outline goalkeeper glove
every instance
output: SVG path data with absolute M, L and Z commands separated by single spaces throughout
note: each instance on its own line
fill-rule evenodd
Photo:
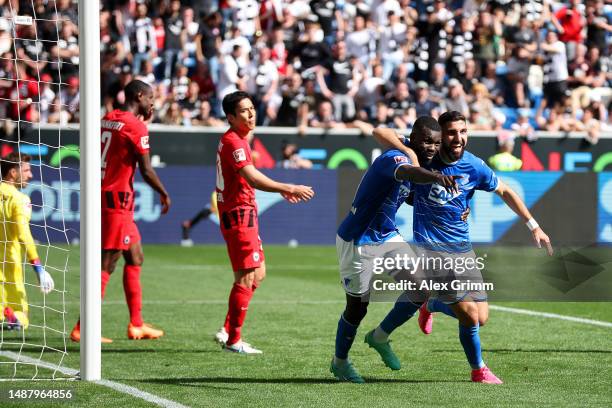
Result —
M 41 264 L 39 259 L 32 260 L 33 268 L 36 273 L 41 291 L 45 294 L 50 293 L 54 288 L 54 282 L 51 276 L 44 268 Z

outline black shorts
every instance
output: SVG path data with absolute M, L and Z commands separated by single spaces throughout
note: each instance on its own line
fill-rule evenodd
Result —
M 543 89 L 544 97 L 546 98 L 549 108 L 552 108 L 556 102 L 560 102 L 566 95 L 567 89 L 568 91 L 567 81 L 557 81 L 553 82 L 545 83 Z

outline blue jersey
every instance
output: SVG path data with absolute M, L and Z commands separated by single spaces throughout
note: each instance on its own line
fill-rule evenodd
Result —
M 348 242 L 353 241 L 355 245 L 374 244 L 379 244 L 399 235 L 395 222 L 395 216 L 398 209 L 407 197 L 410 191 L 410 183 L 406 181 L 400 181 L 395 178 L 396 171 L 399 167 L 412 164 L 409 158 L 403 153 L 398 150 L 390 149 L 379 156 L 364 175 L 357 190 L 350 212 L 341 224 L 338 230 L 338 234 L 343 240 Z
M 431 249 L 455 252 L 465 252 L 471 250 L 471 243 L 469 237 L 468 223 L 461 220 L 461 216 L 468 207 L 471 198 L 476 190 L 493 191 L 498 187 L 498 179 L 494 172 L 479 158 L 465 150 L 462 158 L 453 164 L 446 164 L 437 156 L 427 168 L 447 175 L 459 175 L 463 177 L 456 180 L 459 187 L 459 193 L 451 193 L 438 184 L 413 185 L 414 197 L 413 224 L 414 238 L 415 242 Z

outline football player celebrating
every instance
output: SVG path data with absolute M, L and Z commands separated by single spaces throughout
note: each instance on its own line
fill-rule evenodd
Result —
M 231 127 L 221 138 L 218 148 L 216 163 L 217 168 L 216 183 L 217 203 L 219 214 L 221 231 L 225 241 L 234 273 L 234 283 L 229 296 L 228 310 L 224 326 L 215 336 L 216 340 L 221 343 L 226 351 L 247 354 L 259 354 L 262 352 L 241 340 L 241 329 L 246 317 L 248 306 L 254 292 L 266 275 L 263 247 L 258 232 L 258 219 L 255 198 L 255 189 L 279 193 L 291 203 L 310 200 L 314 195 L 312 188 L 308 186 L 279 183 L 267 177 L 254 167 L 247 137 L 255 129 L 256 111 L 250 96 L 246 92 L 237 91 L 225 96 L 221 104 Z
M 153 115 L 154 94 L 150 86 L 139 80 L 132 80 L 125 88 L 126 109 L 122 111 L 118 109 L 106 114 L 102 120 L 101 138 L 102 200 L 102 271 L 101 296 L 104 297 L 106 286 L 121 255 L 125 261 L 123 277 L 123 284 L 130 316 L 127 333 L 128 339 L 155 339 L 164 335 L 163 331 L 144 323 L 142 316 L 142 292 L 140 280 L 141 266 L 144 259 L 140 234 L 134 220 L 134 196 L 133 182 L 137 164 L 145 182 L 159 194 L 162 206 L 161 213 L 166 215 L 171 203 L 169 195 L 152 167 L 149 152 L 149 137 L 146 123 Z M 78 321 L 71 333 L 71 339 L 78 342 L 80 338 L 80 325 Z M 112 340 L 103 338 L 104 343 Z
M 338 380 L 356 383 L 365 382 L 347 357 L 361 321 L 366 315 L 369 302 L 370 288 L 374 272 L 372 266 L 376 259 L 400 257 L 416 258 L 415 254 L 400 234 L 395 223 L 396 212 L 407 198 L 412 184 L 426 184 L 437 183 L 450 191 L 457 188 L 455 177 L 432 172 L 418 166 L 420 158 L 428 162 L 438 151 L 441 128 L 433 117 L 424 116 L 416 119 L 411 135 L 410 146 L 417 152 L 418 158 L 410 148 L 403 147 L 402 151 L 393 147 L 386 151 L 375 160 L 361 180 L 350 210 L 337 232 L 336 243 L 341 279 L 346 295 L 346 306 L 338 322 L 335 344 L 335 353 L 331 363 L 330 371 Z M 400 363 L 391 348 L 387 336 L 379 329 L 368 332 L 364 341 L 379 353 L 384 363 L 393 370 L 400 370 Z M 409 295 L 393 307 L 399 310 L 391 316 L 394 320 L 384 322 L 383 327 L 400 325 L 412 317 L 423 303 Z M 388 130 L 377 127 L 374 135 Z
M 456 111 L 449 111 L 441 115 L 438 120 L 442 131 L 441 147 L 439 153 L 427 167 L 448 176 L 456 175 L 461 176 L 459 191 L 454 194 L 444 194 L 440 186 L 414 186 L 414 238 L 417 244 L 431 254 L 453 258 L 459 257 L 467 260 L 475 257 L 469 237 L 468 223 L 459 216 L 466 209 L 475 190 L 494 192 L 526 223 L 538 248 L 545 246 L 549 255 L 553 254 L 550 239 L 539 226 L 519 196 L 503 182 L 499 180 L 495 174 L 482 160 L 465 150 L 468 138 L 466 117 Z M 471 377 L 472 382 L 498 384 L 503 383 L 488 368 L 482 360 L 479 329 L 488 319 L 488 307 L 486 291 L 449 291 L 429 300 L 420 308 L 419 325 L 424 333 L 430 333 L 432 325 L 432 312 L 441 312 L 459 320 L 459 338 L 472 370 Z M 388 336 L 402 323 L 402 311 L 394 307 L 377 329 Z M 398 138 L 388 134 L 379 135 L 377 139 L 384 146 L 405 150 L 405 146 Z M 396 321 L 400 324 L 383 326 L 384 321 Z M 458 275 L 461 273 L 450 271 Z

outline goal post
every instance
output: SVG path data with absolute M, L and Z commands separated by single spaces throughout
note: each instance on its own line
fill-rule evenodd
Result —
M 80 261 L 80 313 L 81 317 L 80 372 L 81 379 L 87 381 L 96 381 L 101 379 L 101 214 L 100 138 L 100 60 L 100 30 L 99 26 L 100 6 L 99 0 L 78 0 L 79 26 L 79 40 L 80 56 L 79 61 L 80 91 Z

